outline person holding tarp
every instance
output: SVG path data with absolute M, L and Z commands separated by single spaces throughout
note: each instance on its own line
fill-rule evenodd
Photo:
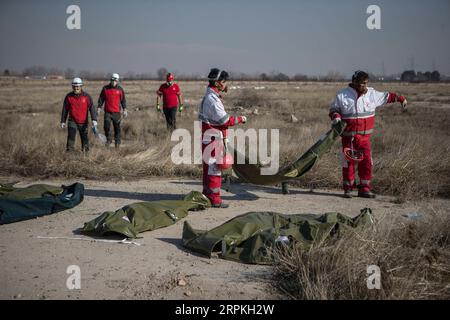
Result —
M 126 118 L 128 114 L 126 107 L 126 100 L 123 88 L 118 84 L 119 80 L 119 74 L 113 73 L 109 84 L 103 87 L 98 99 L 98 113 L 100 113 L 103 103 L 105 104 L 104 123 L 104 129 L 107 140 L 106 142 L 106 146 L 110 145 L 112 141 L 111 126 L 111 121 L 114 128 L 115 147 L 118 148 L 121 142 L 121 108 L 123 111 L 123 116 Z
M 177 109 L 181 114 L 183 107 L 181 92 L 178 84 L 174 83 L 174 77 L 172 73 L 168 73 L 166 76 L 166 82 L 161 85 L 156 93 L 157 95 L 156 103 L 158 112 L 162 111 L 161 110 L 159 100 L 162 96 L 163 102 L 163 112 L 166 119 L 167 129 L 173 130 L 176 129 L 176 115 Z
M 213 207 L 218 208 L 227 208 L 228 204 L 223 203 L 220 195 L 221 183 L 221 170 L 231 165 L 232 157 L 228 155 L 223 156 L 223 151 L 226 146 L 227 128 L 235 125 L 239 123 L 245 123 L 247 120 L 245 116 L 231 116 L 225 111 L 220 92 L 227 92 L 227 81 L 230 75 L 225 71 L 213 67 L 208 75 L 209 84 L 207 88 L 199 109 L 199 120 L 201 121 L 202 129 L 203 188 L 203 194 L 207 196 L 211 201 Z
M 368 86 L 369 76 L 366 72 L 358 70 L 352 75 L 352 81 L 347 88 L 343 89 L 337 93 L 335 100 L 331 103 L 329 115 L 334 124 L 340 121 L 345 121 L 346 127 L 342 135 L 342 153 L 341 160 L 343 179 L 344 198 L 352 198 L 351 192 L 355 185 L 355 170 L 357 166 L 360 180 L 358 187 L 358 197 L 371 198 L 375 198 L 375 194 L 371 191 L 372 171 L 372 155 L 370 138 L 374 130 L 375 116 L 375 109 L 388 103 L 400 102 L 403 111 L 406 111 L 407 100 L 404 96 L 393 92 L 379 92 Z
M 80 78 L 74 78 L 72 82 L 72 87 L 73 91 L 67 94 L 64 100 L 60 125 L 63 130 L 66 126 L 66 121 L 68 117 L 68 133 L 66 151 L 73 151 L 74 149 L 76 135 L 77 129 L 81 137 L 82 151 L 89 152 L 88 127 L 88 112 L 90 113 L 92 121 L 92 125 L 96 131 L 97 129 L 97 116 L 92 97 L 86 92 L 82 90 L 83 83 Z

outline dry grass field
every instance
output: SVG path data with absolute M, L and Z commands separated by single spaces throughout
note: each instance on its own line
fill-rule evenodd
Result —
M 53 80 L 0 79 L 0 174 L 41 178 L 58 177 L 72 178 L 81 177 L 93 179 L 124 180 L 157 176 L 169 176 L 200 177 L 201 171 L 199 165 L 174 165 L 170 158 L 171 147 L 177 143 L 171 141 L 162 115 L 155 111 L 155 92 L 159 85 L 158 81 L 131 81 L 122 83 L 127 95 L 129 115 L 122 123 L 123 145 L 120 150 L 108 149 L 97 143 L 90 133 L 91 151 L 87 157 L 80 152 L 66 154 L 65 149 L 67 131 L 59 128 L 62 103 L 65 94 L 71 90 L 69 81 Z M 374 184 L 375 192 L 397 196 L 399 201 L 439 195 L 450 197 L 450 84 L 388 84 L 372 83 L 376 89 L 397 91 L 407 96 L 410 107 L 408 113 L 402 113 L 398 104 L 379 109 L 376 122 L 376 131 L 373 137 Z M 280 165 L 284 164 L 297 158 L 329 128 L 328 106 L 335 94 L 345 83 L 271 82 L 230 82 L 231 89 L 225 97 L 225 105 L 230 113 L 248 115 L 249 121 L 243 128 L 280 128 Z M 339 188 L 341 176 L 338 158 L 339 148 L 338 142 L 314 169 L 296 182 L 297 186 L 312 188 Z M 184 95 L 185 111 L 178 118 L 178 127 L 193 131 L 193 121 L 197 119 L 197 109 L 205 89 L 205 82 L 179 82 Z M 104 81 L 86 81 L 84 89 L 92 95 L 95 104 Z M 295 115 L 299 122 L 291 122 L 291 115 Z M 100 115 L 99 126 L 102 132 L 103 121 Z M 81 143 L 77 137 L 77 150 Z
M 205 228 L 222 223 L 228 219 L 249 210 L 270 210 L 282 212 L 335 211 L 355 214 L 363 206 L 369 206 L 376 211 L 376 224 L 371 228 L 315 245 L 308 251 L 289 250 L 279 255 L 279 262 L 271 269 L 273 289 L 284 297 L 299 299 L 405 299 L 449 298 L 450 294 L 450 243 L 448 205 L 450 194 L 450 84 L 374 84 L 375 89 L 395 91 L 405 95 L 409 102 L 409 111 L 402 114 L 399 105 L 390 105 L 377 111 L 376 131 L 373 136 L 374 190 L 381 197 L 368 201 L 361 199 L 340 199 L 335 192 L 340 188 L 339 143 L 335 144 L 313 169 L 293 184 L 304 189 L 330 189 L 316 193 L 294 190 L 293 194 L 283 196 L 275 189 L 253 189 L 245 184 L 236 188 L 242 191 L 248 188 L 256 198 L 236 198 L 226 192 L 225 199 L 239 199 L 224 211 L 192 216 L 192 221 Z M 127 94 L 129 116 L 123 120 L 123 143 L 120 149 L 107 148 L 96 141 L 90 131 L 91 150 L 89 154 L 65 152 L 67 131 L 59 127 L 63 97 L 71 90 L 69 81 L 30 80 L 0 78 L 0 176 L 12 179 L 25 178 L 28 182 L 41 181 L 52 183 L 76 180 L 85 181 L 88 194 L 80 209 L 69 210 L 69 218 L 58 215 L 4 227 L 2 234 L 13 242 L 3 251 L 5 270 L 18 266 L 22 273 L 14 276 L 6 274 L 2 279 L 8 286 L 2 297 L 9 297 L 21 290 L 31 297 L 66 298 L 64 289 L 59 288 L 56 276 L 67 263 L 69 253 L 64 243 L 55 248 L 30 242 L 30 265 L 38 263 L 47 266 L 39 277 L 55 280 L 50 282 L 36 281 L 20 254 L 16 260 L 13 252 L 22 251 L 25 234 L 31 233 L 71 235 L 71 230 L 96 213 L 135 201 L 182 194 L 186 187 L 200 189 L 201 169 L 200 165 L 173 165 L 170 155 L 173 146 L 162 115 L 155 111 L 155 92 L 159 85 L 156 81 L 126 81 L 122 84 Z M 280 82 L 232 82 L 224 103 L 231 114 L 246 114 L 249 122 L 241 128 L 280 129 L 280 165 L 285 164 L 299 156 L 329 129 L 328 106 L 335 94 L 345 83 Z M 237 292 L 234 286 L 226 287 L 231 277 L 227 271 L 232 267 L 235 276 L 254 273 L 258 269 L 215 261 L 213 267 L 193 255 L 188 258 L 178 247 L 159 241 L 157 236 L 179 238 L 181 224 L 144 234 L 147 242 L 146 258 L 161 261 L 153 270 L 160 279 L 168 277 L 166 273 L 201 269 L 204 275 L 196 284 L 203 289 L 192 291 L 194 299 L 217 298 L 273 298 L 265 288 L 247 279 Z M 102 294 L 102 298 L 120 297 L 135 298 L 137 293 L 129 292 L 113 281 L 127 283 L 139 280 L 123 277 L 121 271 L 111 279 L 106 276 L 98 276 L 98 267 L 109 271 L 108 258 L 114 258 L 119 271 L 130 267 L 123 259 L 95 247 L 92 254 L 100 259 L 87 270 L 94 280 L 80 295 L 66 295 L 70 298 L 98 297 L 99 291 L 111 287 L 112 292 Z M 178 127 L 193 131 L 199 104 L 205 89 L 204 82 L 180 82 L 186 109 L 177 119 Z M 368 291 L 366 285 L 366 266 L 377 263 L 383 273 L 382 290 Z M 84 89 L 96 100 L 104 82 L 86 81 Z M 167 292 L 163 290 L 152 297 L 187 298 L 180 290 Z M 426 218 L 416 221 L 407 220 L 401 215 L 415 210 L 422 212 Z M 145 276 L 148 269 L 145 259 L 135 268 Z M 81 254 L 90 246 L 81 244 L 70 249 Z M 169 179 L 194 178 L 198 183 L 185 182 L 175 183 Z M 18 283 L 35 283 L 34 290 L 29 290 Z M 152 295 L 143 290 L 137 297 L 148 299 Z M 56 253 L 60 257 L 56 264 L 49 264 Z M 218 282 L 227 289 L 218 295 Z M 217 280 L 217 270 L 223 270 L 223 277 Z M 103 120 L 100 116 L 99 125 L 102 133 Z M 171 262 L 175 256 L 180 265 Z M 290 121 L 293 114 L 298 122 Z M 81 149 L 78 137 L 76 148 Z

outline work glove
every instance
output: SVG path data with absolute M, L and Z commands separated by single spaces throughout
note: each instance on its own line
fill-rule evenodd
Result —
M 157 111 L 160 112 L 161 110 L 159 102 L 156 107 Z
M 407 102 L 406 98 L 402 95 L 398 95 L 397 97 L 397 101 L 401 103 L 402 110 L 403 112 L 406 111 L 407 107 L 405 106 L 407 106 Z
M 178 108 L 178 111 L 181 113 L 183 110 L 184 109 L 183 104 L 180 104 Z
M 247 117 L 245 116 L 241 116 L 241 121 L 242 123 L 246 123 L 247 121 Z
M 407 111 L 407 102 L 406 98 L 402 101 L 404 102 L 401 102 L 402 111 L 405 112 Z
M 61 124 L 60 122 L 60 126 L 63 130 L 66 126 L 66 123 L 62 122 Z
M 92 123 L 92 129 L 95 135 L 96 133 L 97 135 L 98 130 L 97 132 L 97 121 L 93 120 Z
M 341 122 L 341 118 L 337 117 L 332 120 L 332 125 L 336 125 L 337 123 Z
M 123 109 L 123 116 L 126 118 L 128 116 L 128 112 L 127 109 Z

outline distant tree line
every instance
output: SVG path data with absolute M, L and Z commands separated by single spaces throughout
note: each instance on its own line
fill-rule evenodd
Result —
M 13 70 L 7 69 L 3 70 L 3 76 L 19 76 L 44 79 L 59 78 L 70 79 L 77 76 L 89 80 L 104 80 L 109 78 L 110 73 L 95 71 L 84 70 L 76 71 L 72 68 L 68 68 L 64 70 L 57 68 L 52 68 L 41 66 L 32 66 L 24 69 L 21 73 Z M 284 73 L 276 71 L 250 74 L 241 72 L 235 72 L 231 71 L 230 73 L 232 80 L 243 81 L 315 81 L 335 82 L 348 81 L 350 77 L 337 71 L 331 71 L 322 76 L 310 76 L 300 73 L 289 76 Z M 416 72 L 413 70 L 407 70 L 402 73 L 400 77 L 388 76 L 379 76 L 369 73 L 371 81 L 396 81 L 400 80 L 406 82 L 434 82 L 441 81 L 441 75 L 437 70 L 430 72 Z M 164 80 L 169 70 L 165 67 L 160 67 L 155 73 L 149 72 L 142 73 L 128 72 L 121 74 L 122 79 L 131 80 Z M 175 71 L 170 71 L 173 72 L 177 80 L 182 80 L 186 81 L 193 80 L 206 80 L 206 75 L 198 73 L 188 74 L 180 74 Z
M 401 77 L 401 81 L 408 82 L 437 82 L 441 80 L 441 78 L 440 73 L 436 70 L 432 72 L 426 71 L 428 72 L 421 73 L 423 72 L 417 72 L 417 73 L 413 70 L 407 70 L 402 73 Z

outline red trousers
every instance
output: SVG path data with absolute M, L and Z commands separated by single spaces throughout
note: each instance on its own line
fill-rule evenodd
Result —
M 363 155 L 363 160 L 359 162 L 348 161 L 343 154 L 341 160 L 343 179 L 343 190 L 352 190 L 355 186 L 355 171 L 357 166 L 360 182 L 357 189 L 361 192 L 367 192 L 371 190 L 372 170 L 372 165 L 371 144 L 370 135 L 356 135 L 352 137 L 342 136 L 342 149 L 347 147 L 362 151 Z
M 207 144 L 202 143 L 202 156 L 203 156 L 207 147 L 211 145 L 218 146 L 218 148 L 211 151 L 208 155 L 203 157 L 203 194 L 207 196 L 211 200 L 212 204 L 219 204 L 222 202 L 220 193 L 222 178 L 221 174 L 221 170 L 217 167 L 216 162 L 216 152 L 220 150 L 220 146 L 217 141 L 214 140 Z

